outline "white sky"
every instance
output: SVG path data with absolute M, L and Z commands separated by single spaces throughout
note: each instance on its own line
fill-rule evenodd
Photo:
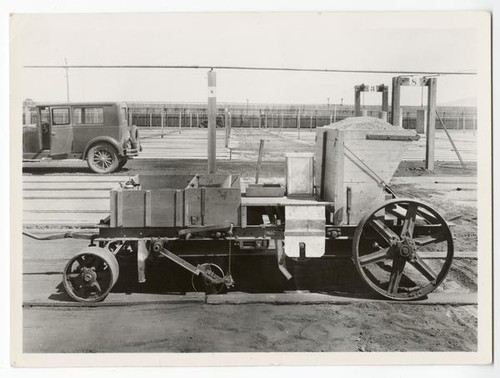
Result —
M 128 14 L 15 16 L 12 23 L 15 28 L 11 40 L 15 69 L 25 65 L 62 65 L 66 57 L 68 64 L 97 65 L 132 64 L 143 65 L 214 65 L 349 69 L 429 71 L 473 71 L 477 69 L 476 33 L 466 22 L 453 20 L 454 13 L 444 13 L 432 19 L 416 12 L 412 19 L 398 22 L 398 13 L 371 14 L 367 17 L 359 14 L 304 13 L 193 14 Z M 217 101 L 222 102 L 249 102 L 312 103 L 339 103 L 342 97 L 346 103 L 353 103 L 355 84 L 391 84 L 391 74 L 363 74 L 221 71 L 217 71 Z M 111 69 L 93 70 L 70 70 L 70 100 L 75 101 L 100 101 L 104 100 L 206 102 L 206 70 Z M 66 99 L 65 71 L 61 69 L 24 69 L 19 84 L 24 97 L 39 101 L 58 101 Z M 438 79 L 438 104 L 448 103 L 470 105 L 476 97 L 476 76 L 443 76 Z M 403 88 L 402 105 L 420 105 L 421 88 Z M 381 104 L 381 94 L 365 94 L 365 104 Z

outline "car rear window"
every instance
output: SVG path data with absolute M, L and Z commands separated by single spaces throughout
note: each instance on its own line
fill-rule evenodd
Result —
M 79 107 L 74 109 L 73 119 L 75 124 L 104 124 L 104 112 L 102 107 Z

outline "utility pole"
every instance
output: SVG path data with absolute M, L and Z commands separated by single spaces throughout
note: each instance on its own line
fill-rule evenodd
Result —
M 216 172 L 216 114 L 217 110 L 216 101 L 216 73 L 211 69 L 208 73 L 208 173 L 211 174 Z
M 70 98 L 69 93 L 69 70 L 67 62 L 67 61 L 66 57 L 64 60 L 65 62 L 66 80 L 67 98 L 67 102 L 71 101 L 68 99 Z

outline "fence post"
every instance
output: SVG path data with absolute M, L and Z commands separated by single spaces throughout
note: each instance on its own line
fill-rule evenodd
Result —
M 164 111 L 162 111 L 161 114 L 161 138 L 165 137 L 164 136 Z
M 267 130 L 268 126 L 268 116 L 266 112 L 265 114 L 265 127 Z
M 297 112 L 297 125 L 298 139 L 300 139 L 300 109 L 298 109 Z
M 192 127 L 192 112 L 189 112 L 190 126 L 191 129 Z
M 181 111 L 179 111 L 178 119 L 179 135 L 181 132 L 181 125 L 182 115 Z
M 150 120 L 149 125 L 151 129 L 152 126 L 152 115 L 153 115 L 151 111 L 150 116 Z
M 199 115 L 200 114 L 196 113 L 196 126 L 199 127 Z
M 228 111 L 226 107 L 224 114 L 224 119 L 225 137 L 225 146 L 227 149 L 228 145 L 229 133 L 228 116 Z

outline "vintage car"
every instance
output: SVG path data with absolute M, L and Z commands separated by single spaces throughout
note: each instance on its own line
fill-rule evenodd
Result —
M 137 126 L 128 124 L 127 107 L 123 103 L 105 103 L 76 103 L 36 104 L 35 123 L 23 125 L 23 161 L 45 161 L 53 159 L 85 159 L 90 169 L 96 173 L 110 173 L 123 168 L 129 158 L 136 157 L 141 149 Z

